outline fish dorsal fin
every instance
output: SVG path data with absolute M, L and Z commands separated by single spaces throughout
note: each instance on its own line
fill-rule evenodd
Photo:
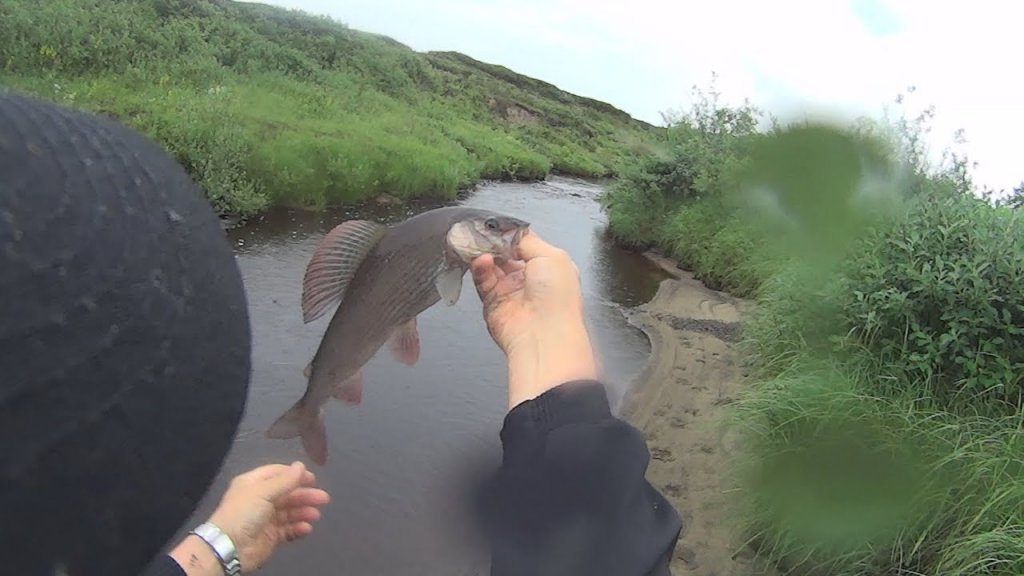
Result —
M 308 323 L 322 316 L 330 306 L 340 303 L 348 286 L 362 262 L 387 230 L 386 226 L 371 221 L 361 220 L 351 220 L 342 223 L 331 230 L 319 244 L 308 265 L 304 276 L 302 300 L 303 321 Z

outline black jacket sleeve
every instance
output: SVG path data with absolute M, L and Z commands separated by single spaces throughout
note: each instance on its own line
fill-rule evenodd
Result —
M 640 431 L 611 414 L 604 388 L 599 382 L 566 383 L 512 409 L 506 417 L 501 435 L 504 451 L 503 462 L 496 475 L 487 482 L 480 494 L 482 519 L 491 547 L 492 576 L 661 576 L 670 574 L 668 565 L 682 526 L 678 513 L 644 478 L 650 455 Z
M 162 554 L 149 564 L 143 572 L 141 576 L 187 576 L 182 567 L 170 556 L 166 554 Z

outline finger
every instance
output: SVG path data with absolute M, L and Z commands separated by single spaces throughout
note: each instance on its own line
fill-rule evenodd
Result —
M 525 270 L 519 270 L 505 276 L 499 286 L 495 289 L 494 293 L 500 297 L 506 295 L 515 293 L 524 289 L 526 282 Z
M 505 281 L 506 286 L 502 291 L 511 290 L 517 290 L 522 288 L 525 284 L 525 269 L 521 269 L 507 275 Z
M 486 253 L 470 261 L 470 266 L 472 273 L 476 276 L 483 277 L 493 272 L 495 264 L 494 254 Z
M 304 522 L 298 522 L 300 523 L 290 524 L 284 530 L 287 541 L 293 541 L 305 537 L 312 533 L 313 529 L 312 523 Z
M 526 262 L 521 260 L 506 260 L 501 263 L 499 267 L 502 271 L 506 275 L 514 273 L 525 269 L 526 265 Z
M 302 507 L 291 508 L 287 512 L 287 524 L 293 524 L 303 522 L 313 523 L 321 519 L 321 512 L 317 507 L 306 506 Z
M 328 493 L 322 489 L 310 488 L 298 488 L 288 495 L 279 505 L 282 507 L 307 506 L 323 506 L 330 502 L 330 497 Z
M 260 491 L 262 496 L 267 500 L 274 501 L 287 494 L 299 487 L 305 471 L 304 463 L 296 461 L 286 470 L 279 474 L 269 478 L 264 479 Z
M 246 482 L 263 480 L 280 474 L 288 470 L 289 466 L 281 464 L 269 464 L 252 469 L 235 477 L 233 481 L 241 481 Z
M 518 245 L 518 253 L 521 260 L 528 261 L 534 258 L 545 256 L 551 257 L 564 255 L 565 251 L 544 241 L 536 232 L 530 229 L 523 236 Z
M 479 294 L 484 294 L 490 291 L 499 281 L 498 274 L 499 270 L 495 264 L 493 255 L 489 254 L 485 254 L 471 261 L 471 270 L 474 283 L 476 286 Z

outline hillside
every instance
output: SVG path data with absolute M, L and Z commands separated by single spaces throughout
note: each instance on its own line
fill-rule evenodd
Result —
M 8 0 L 0 4 L 0 86 L 25 91 L 47 99 L 115 117 L 161 141 L 197 179 L 220 214 L 246 216 L 272 205 L 324 206 L 386 193 L 398 196 L 450 196 L 481 179 L 539 178 L 551 172 L 593 177 L 614 176 L 621 161 L 645 152 L 656 129 L 605 103 L 568 93 L 550 84 L 453 52 L 418 53 L 390 38 L 358 31 L 326 18 L 269 6 L 221 0 Z

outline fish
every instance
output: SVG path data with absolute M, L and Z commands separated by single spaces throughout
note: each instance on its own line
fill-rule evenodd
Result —
M 489 252 L 497 259 L 515 260 L 519 241 L 531 224 L 515 217 L 483 209 L 460 206 L 450 206 L 427 211 L 390 226 L 367 220 L 347 220 L 328 231 L 313 253 L 305 271 L 301 304 L 304 323 L 312 322 L 326 314 L 332 306 L 338 305 L 311 362 L 303 370 L 308 385 L 302 397 L 270 426 L 265 436 L 276 439 L 299 438 L 309 459 L 322 466 L 326 463 L 328 450 L 324 418 L 326 405 L 332 397 L 349 405 L 361 404 L 363 389 L 362 369 L 387 342 L 395 359 L 411 367 L 420 357 L 420 339 L 417 327 L 418 315 L 442 300 L 454 307 L 460 296 L 465 275 L 474 259 Z

